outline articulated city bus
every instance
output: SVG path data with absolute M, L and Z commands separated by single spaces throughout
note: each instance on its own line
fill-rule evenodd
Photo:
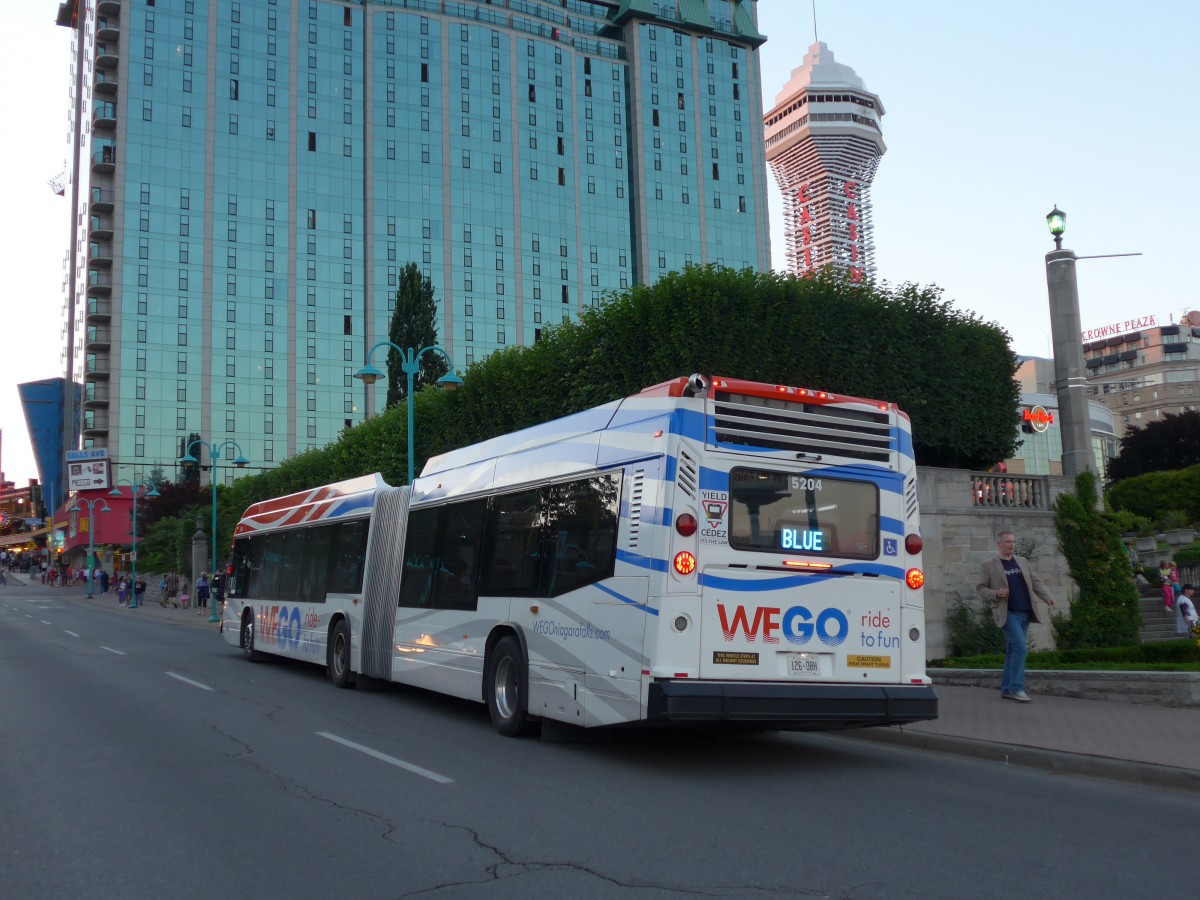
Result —
M 659 384 L 624 399 L 432 458 L 411 486 L 391 487 L 375 474 L 252 505 L 238 523 L 222 632 L 251 659 L 270 653 L 324 664 L 336 686 L 348 687 L 360 676 L 409 684 L 485 703 L 496 729 L 505 735 L 530 734 L 546 719 L 589 727 L 654 724 L 810 730 L 896 724 L 936 718 L 938 702 L 925 671 L 925 630 L 917 487 L 909 418 L 893 404 L 786 386 L 695 375 Z

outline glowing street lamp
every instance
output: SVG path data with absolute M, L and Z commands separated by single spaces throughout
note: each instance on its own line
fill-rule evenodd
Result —
M 107 512 L 111 511 L 103 497 L 92 500 L 89 500 L 77 497 L 73 504 L 67 511 L 81 511 L 80 504 L 86 505 L 89 511 L 89 541 L 88 550 L 89 570 L 87 599 L 93 598 L 93 592 L 95 577 L 94 534 L 95 534 L 94 521 L 95 507 L 97 503 L 103 504 L 99 512 Z
M 108 496 L 121 497 L 119 486 L 123 484 L 130 486 L 133 501 L 132 524 L 132 542 L 131 553 L 132 573 L 129 608 L 137 608 L 137 595 L 136 591 L 137 577 L 137 542 L 138 532 L 137 527 L 138 493 L 141 488 L 148 487 L 149 491 L 144 495 L 151 498 L 161 496 L 152 481 L 144 479 L 136 483 L 120 478 Z
M 215 578 L 217 570 L 217 537 L 216 464 L 220 460 L 222 451 L 228 447 L 235 448 L 238 454 L 233 461 L 238 468 L 244 468 L 250 461 L 244 456 L 239 445 L 234 441 L 228 439 L 216 445 L 197 438 L 187 445 L 185 455 L 177 461 L 183 463 L 195 464 L 200 461 L 192 454 L 192 449 L 198 445 L 202 445 L 208 449 L 211 463 L 210 480 L 212 491 L 211 568 L 211 575 Z M 215 623 L 220 622 L 215 601 L 210 599 L 211 614 L 208 622 Z
M 443 356 L 449 365 L 449 372 L 436 381 L 437 386 L 453 391 L 463 383 L 461 378 L 454 374 L 454 363 L 448 352 L 437 344 L 417 350 L 410 348 L 406 350 L 387 340 L 376 343 L 368 352 L 366 364 L 353 375 L 368 385 L 373 385 L 378 379 L 386 377 L 386 373 L 371 364 L 371 360 L 376 350 L 386 345 L 401 355 L 401 366 L 407 377 L 407 466 L 408 484 L 412 484 L 414 477 L 414 411 L 413 400 L 414 378 L 418 372 L 420 358 L 426 353 L 433 351 Z

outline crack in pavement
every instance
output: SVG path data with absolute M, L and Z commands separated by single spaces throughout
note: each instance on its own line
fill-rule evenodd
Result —
M 212 725 L 212 730 L 241 748 L 234 752 L 228 752 L 224 754 L 229 760 L 246 764 L 256 772 L 278 783 L 287 794 L 302 800 L 330 807 L 379 824 L 383 828 L 379 836 L 392 843 L 397 827 L 389 818 L 367 810 L 341 803 L 329 797 L 318 795 L 304 785 L 273 770 L 251 758 L 254 752 L 252 747 L 246 742 Z
M 738 887 L 688 888 L 677 885 L 635 881 L 623 881 L 580 863 L 515 860 L 499 847 L 485 841 L 476 830 L 468 826 L 434 820 L 434 823 L 446 828 L 466 832 L 478 847 L 494 855 L 498 861 L 485 867 L 487 877 L 445 882 L 401 894 L 400 897 L 414 897 L 456 887 L 493 882 L 538 872 L 557 870 L 578 872 L 619 887 L 634 890 L 658 890 L 675 894 L 703 897 L 725 897 L 760 893 L 767 896 L 791 895 L 795 896 L 829 898 L 830 894 L 824 890 L 793 887 L 742 886 Z

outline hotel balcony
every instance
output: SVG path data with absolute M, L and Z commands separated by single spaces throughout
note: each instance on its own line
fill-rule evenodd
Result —
M 93 106 L 93 127 L 96 129 L 110 130 L 116 128 L 116 103 L 105 101 L 96 101 Z
M 89 242 L 88 261 L 88 266 L 91 267 L 107 268 L 111 267 L 113 259 L 113 252 L 111 243 L 107 241 Z
M 94 172 L 101 173 L 110 173 L 115 170 L 116 154 L 116 150 L 115 145 L 103 145 L 94 149 L 92 155 L 92 168 Z
M 118 42 L 120 35 L 119 24 L 119 18 L 102 16 L 97 18 L 97 36 L 101 41 L 112 42 Z
M 114 225 L 112 217 L 96 215 L 89 216 L 89 237 L 95 240 L 107 241 L 112 239 Z
M 107 434 L 109 427 L 109 417 L 106 410 L 95 410 L 85 409 L 83 415 L 83 430 L 84 436 L 93 436 Z
M 97 68 L 95 71 L 94 86 L 97 93 L 106 94 L 115 94 L 117 90 L 117 76 L 115 72 L 106 72 Z
M 84 362 L 84 371 L 87 378 L 93 379 L 97 378 L 102 379 L 109 379 L 111 363 L 108 352 L 97 352 L 88 352 Z
M 115 198 L 114 190 L 96 187 L 92 187 L 90 194 L 90 207 L 92 212 L 108 212 L 113 209 Z
M 88 274 L 87 293 L 90 298 L 94 298 L 98 296 L 107 296 L 111 294 L 113 281 L 111 273 L 94 270 L 90 270 Z M 107 300 L 101 301 L 89 298 L 88 307 L 88 316 L 98 316 L 111 317 L 111 302 Z
M 109 351 L 111 343 L 111 334 L 109 329 L 105 327 L 89 326 L 87 327 L 86 345 L 89 350 L 98 350 Z
M 110 16 L 119 15 L 121 11 L 121 4 L 120 0 L 100 0 L 96 9 L 100 14 Z
M 97 42 L 95 45 L 95 64 L 97 68 L 106 69 L 115 69 L 119 64 L 118 47 L 116 42 L 108 44 Z
M 109 404 L 109 387 L 108 383 L 102 382 L 89 382 L 84 385 L 83 403 L 85 408 L 106 408 Z

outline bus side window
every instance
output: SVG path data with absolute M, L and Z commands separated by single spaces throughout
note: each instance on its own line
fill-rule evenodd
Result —
M 548 491 L 538 488 L 492 498 L 485 519 L 482 543 L 482 566 L 479 579 L 479 594 L 497 596 L 539 596 L 545 555 L 543 541 Z
M 552 563 L 545 592 L 551 597 L 574 590 L 610 576 L 614 569 L 620 481 L 618 476 L 605 475 L 553 486 L 548 518 L 548 533 L 554 537 L 549 543 Z

